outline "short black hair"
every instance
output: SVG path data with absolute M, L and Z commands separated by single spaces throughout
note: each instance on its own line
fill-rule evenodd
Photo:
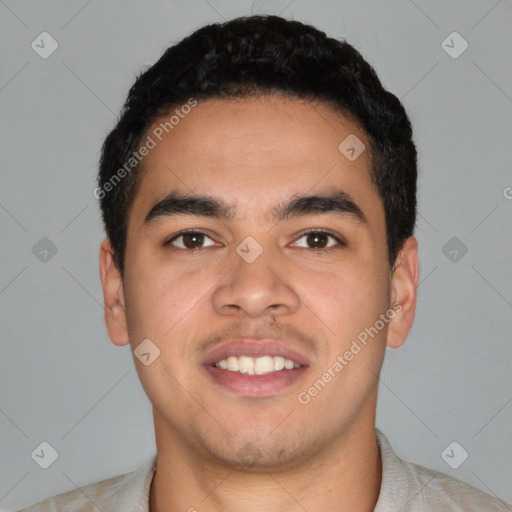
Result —
M 181 106 L 178 114 L 198 101 L 212 98 L 231 99 L 276 93 L 290 97 L 322 102 L 332 107 L 364 130 L 370 142 L 371 169 L 370 174 L 382 200 L 385 214 L 389 265 L 393 266 L 404 241 L 413 234 L 416 218 L 417 157 L 410 121 L 399 98 L 384 89 L 375 71 L 356 49 L 344 40 L 333 39 L 314 27 L 300 22 L 270 15 L 241 17 L 226 22 L 206 25 L 166 50 L 155 64 L 139 75 L 131 88 L 117 124 L 104 141 L 99 167 L 98 186 L 94 195 L 99 198 L 107 237 L 111 240 L 116 264 L 123 275 L 129 213 L 143 168 L 141 155 L 144 138 L 154 122 Z

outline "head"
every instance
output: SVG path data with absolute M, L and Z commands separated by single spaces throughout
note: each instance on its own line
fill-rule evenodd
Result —
M 417 246 L 413 235 L 416 207 L 416 151 L 410 122 L 399 100 L 383 88 L 374 70 L 350 44 L 329 37 L 311 26 L 273 16 L 256 16 L 203 27 L 171 48 L 134 82 L 118 123 L 104 142 L 96 195 L 100 200 L 107 236 L 100 255 L 107 327 L 113 343 L 138 345 L 148 339 L 156 357 L 149 366 L 135 359 L 141 381 L 154 407 L 157 436 L 185 440 L 200 456 L 240 465 L 244 446 L 257 447 L 257 467 L 266 468 L 286 464 L 323 450 L 359 422 L 368 424 L 374 416 L 378 376 L 386 346 L 396 347 L 403 343 L 413 321 L 418 277 Z M 234 389 L 211 372 L 215 352 L 229 340 L 249 337 L 257 340 L 274 339 L 303 361 L 297 375 L 262 396 Z M 306 392 L 317 381 L 316 392 Z

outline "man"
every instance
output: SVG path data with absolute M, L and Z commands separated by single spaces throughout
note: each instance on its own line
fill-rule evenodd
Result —
M 152 511 L 340 511 L 511 511 L 511 506 L 451 477 L 398 459 L 375 423 L 378 381 L 386 347 L 398 348 L 404 342 L 413 322 L 419 274 L 417 241 L 413 236 L 416 208 L 416 152 L 410 122 L 398 98 L 383 89 L 373 69 L 354 48 L 304 24 L 275 17 L 256 16 L 204 27 L 172 47 L 133 84 L 120 120 L 104 143 L 96 195 L 100 200 L 108 238 L 101 244 L 100 263 L 107 329 L 114 345 L 131 344 L 140 381 L 153 406 L 157 455 L 136 472 L 87 486 L 26 509 L 32 512 L 51 510 Z

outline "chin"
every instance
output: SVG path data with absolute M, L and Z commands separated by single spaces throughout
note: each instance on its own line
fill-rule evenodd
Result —
M 210 439 L 201 443 L 215 464 L 222 463 L 229 468 L 252 473 L 263 473 L 283 471 L 296 466 L 298 460 L 302 459 L 305 454 L 303 437 L 298 434 L 295 436 L 289 432 L 279 435 L 271 432 L 270 434 L 260 432 L 251 435 L 246 431 L 240 431 L 241 435 L 237 439 L 223 440 L 214 440 Z

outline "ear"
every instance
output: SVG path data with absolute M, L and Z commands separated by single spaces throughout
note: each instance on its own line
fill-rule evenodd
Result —
M 395 315 L 389 322 L 387 338 L 387 346 L 391 348 L 398 348 L 403 344 L 412 326 L 415 313 L 417 298 L 417 290 L 419 279 L 418 244 L 416 237 L 411 237 L 407 239 L 396 260 L 391 279 L 391 306 L 395 311 Z
M 125 305 L 123 282 L 122 277 L 114 259 L 114 252 L 111 243 L 109 239 L 105 239 L 102 243 L 100 249 L 100 275 L 103 289 L 105 322 L 109 336 L 113 344 L 120 346 L 125 345 L 129 343 L 129 339 L 126 320 Z

